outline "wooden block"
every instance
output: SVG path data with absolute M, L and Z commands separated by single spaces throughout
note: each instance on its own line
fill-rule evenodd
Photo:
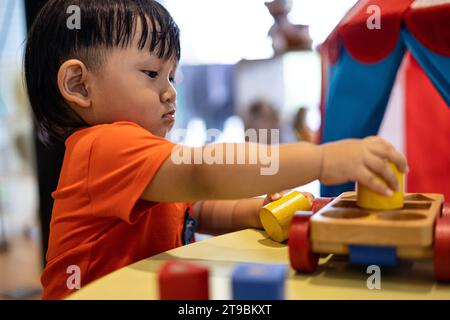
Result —
M 432 246 L 434 237 L 434 224 L 436 219 L 440 214 L 443 201 L 443 195 L 437 194 L 406 194 L 403 208 L 395 210 L 386 211 L 361 209 L 356 205 L 356 192 L 348 192 L 343 194 L 313 216 L 310 222 L 312 247 L 315 248 L 315 243 L 332 243 L 346 245 L 370 245 L 425 248 Z
M 399 171 L 395 164 L 389 163 L 390 168 L 394 171 L 399 185 L 399 190 L 393 193 L 393 195 L 388 197 L 380 194 L 372 190 L 361 184 L 357 183 L 357 205 L 361 208 L 372 210 L 388 210 L 399 209 L 403 207 L 404 199 L 404 174 Z M 381 182 L 386 186 L 385 182 L 380 179 Z
M 172 260 L 165 263 L 160 270 L 159 275 L 159 282 L 160 300 L 209 300 L 209 287 L 208 282 L 209 272 L 207 267 L 180 260 Z
M 288 238 L 291 221 L 296 211 L 307 211 L 311 210 L 311 203 L 309 199 L 301 193 L 297 191 L 292 191 L 280 199 L 270 203 L 262 208 L 259 213 L 261 222 L 266 232 L 271 239 L 280 243 L 284 241 Z
M 236 300 L 283 300 L 285 297 L 285 281 L 287 270 L 287 266 L 278 264 L 241 264 L 235 268 L 232 275 L 233 299 Z

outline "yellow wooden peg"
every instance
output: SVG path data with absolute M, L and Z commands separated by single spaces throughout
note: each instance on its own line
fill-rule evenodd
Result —
M 260 219 L 263 226 L 269 237 L 275 241 L 280 242 L 287 240 L 289 233 L 289 229 L 291 221 L 296 211 L 310 211 L 312 206 L 312 205 L 309 199 L 301 193 L 297 191 L 292 191 L 280 199 L 270 203 L 260 209 Z
M 394 192 L 392 196 L 385 196 L 373 191 L 365 186 L 361 184 L 357 184 L 357 205 L 361 208 L 375 210 L 390 210 L 402 208 L 404 204 L 404 174 L 399 171 L 395 164 L 389 162 L 389 166 L 393 169 L 396 175 L 399 185 L 399 191 Z M 383 181 L 384 185 L 386 183 Z

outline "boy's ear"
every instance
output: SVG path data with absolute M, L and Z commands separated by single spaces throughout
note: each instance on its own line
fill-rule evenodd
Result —
M 86 82 L 88 71 L 84 63 L 79 60 L 75 59 L 71 59 L 63 63 L 59 69 L 57 79 L 58 87 L 64 99 L 80 107 L 85 108 L 91 108 L 91 96 Z

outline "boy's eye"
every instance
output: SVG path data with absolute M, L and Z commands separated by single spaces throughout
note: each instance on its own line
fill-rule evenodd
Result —
M 174 77 L 170 77 L 169 80 L 172 84 L 175 84 L 175 78 Z
M 158 72 L 154 71 L 143 71 L 146 75 L 153 79 L 157 77 L 158 76 Z

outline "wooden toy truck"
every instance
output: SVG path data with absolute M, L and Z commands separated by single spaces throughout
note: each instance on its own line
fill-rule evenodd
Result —
M 442 281 L 450 281 L 450 204 L 444 204 L 444 195 L 436 194 L 405 194 L 404 205 L 401 209 L 380 211 L 364 209 L 357 207 L 356 192 L 347 192 L 334 199 L 323 200 L 314 208 L 315 214 L 307 216 L 299 212 L 295 214 L 290 226 L 288 245 L 291 267 L 300 272 L 310 273 L 316 270 L 320 254 L 329 254 L 348 255 L 352 264 L 395 266 L 399 259 L 434 259 L 435 280 Z

